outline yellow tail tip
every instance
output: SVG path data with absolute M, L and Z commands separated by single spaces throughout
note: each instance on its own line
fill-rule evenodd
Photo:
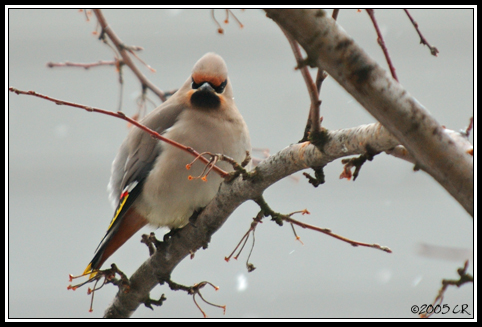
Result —
M 94 278 L 97 273 L 97 271 L 92 269 L 92 266 L 90 262 L 89 264 L 84 271 L 83 274 L 84 275 L 90 274 L 89 279 Z
M 86 268 L 83 273 L 84 275 L 89 273 L 92 272 L 92 267 L 90 262 Z

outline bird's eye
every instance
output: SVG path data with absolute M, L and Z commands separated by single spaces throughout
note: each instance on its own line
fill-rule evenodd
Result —
M 192 80 L 192 89 L 197 89 L 202 85 L 197 83 L 196 83 L 193 78 Z
M 226 80 L 219 85 L 219 86 L 214 88 L 217 94 L 218 93 L 222 93 L 224 90 L 227 84 L 227 80 Z
M 212 83 L 208 82 L 210 86 L 214 89 L 216 93 L 220 94 L 223 93 L 224 90 L 227 84 L 227 80 L 226 80 L 219 85 L 220 86 L 215 87 Z M 197 89 L 206 82 L 196 83 L 193 78 L 192 81 L 192 89 Z

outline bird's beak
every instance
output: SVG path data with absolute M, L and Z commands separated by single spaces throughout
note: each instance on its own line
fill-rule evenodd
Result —
M 208 82 L 206 82 L 202 84 L 197 90 L 197 91 L 204 92 L 210 92 L 215 93 L 215 91 L 212 87 Z

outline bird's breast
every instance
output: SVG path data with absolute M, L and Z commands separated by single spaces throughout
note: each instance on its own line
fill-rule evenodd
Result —
M 160 141 L 159 145 L 162 150 L 146 180 L 142 194 L 136 206 L 138 211 L 142 212 L 152 225 L 173 228 L 180 228 L 187 223 L 194 210 L 204 207 L 213 199 L 217 192 L 222 179 L 217 173 L 211 172 L 205 181 L 201 178 L 206 168 L 206 164 L 199 160 L 192 163 L 195 157 L 191 154 L 178 148 Z M 207 152 L 215 154 L 224 154 L 239 162 L 244 160 L 246 150 L 250 150 L 249 139 L 244 122 L 239 127 L 239 122 L 228 119 L 213 118 L 208 115 L 192 110 L 186 110 L 177 121 L 163 136 L 190 147 L 200 153 Z M 216 164 L 225 171 L 233 171 L 232 166 L 224 161 Z M 190 170 L 185 168 L 190 163 Z

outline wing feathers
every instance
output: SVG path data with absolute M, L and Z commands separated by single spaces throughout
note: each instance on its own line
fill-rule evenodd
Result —
M 103 239 L 97 248 L 95 256 L 87 267 L 84 273 L 89 273 L 100 268 L 107 258 L 111 255 L 134 234 L 149 222 L 146 219 L 136 212 L 135 208 L 131 206 L 142 191 L 143 185 L 143 181 L 139 182 L 135 181 L 125 188 L 120 197 L 119 203 L 114 216 Z

